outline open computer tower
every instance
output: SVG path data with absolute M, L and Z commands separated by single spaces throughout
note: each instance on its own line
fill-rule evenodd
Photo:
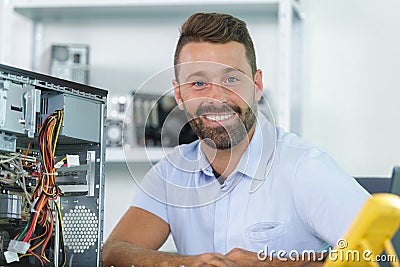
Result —
M 106 113 L 107 91 L 84 85 L 0 64 L 0 266 L 75 266 L 96 267 L 101 266 L 101 249 L 103 237 L 105 153 L 104 130 Z

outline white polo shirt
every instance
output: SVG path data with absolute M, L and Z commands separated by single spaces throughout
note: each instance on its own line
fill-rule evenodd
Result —
M 325 241 L 333 246 L 344 234 L 364 203 L 370 196 L 354 179 L 343 171 L 328 154 L 305 142 L 295 134 L 285 132 L 281 129 L 274 126 L 263 116 L 258 116 L 255 133 L 248 147 L 236 169 L 225 181 L 222 185 L 216 180 L 211 167 L 202 151 L 199 141 L 176 147 L 172 153 L 157 164 L 146 174 L 132 205 L 146 210 L 158 216 L 170 225 L 171 232 L 179 254 L 192 255 L 210 252 L 218 252 L 224 254 L 235 248 L 241 248 L 255 252 L 265 249 L 278 251 L 282 250 L 286 251 L 321 250 Z

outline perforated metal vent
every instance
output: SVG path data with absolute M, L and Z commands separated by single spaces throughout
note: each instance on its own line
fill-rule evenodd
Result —
M 74 81 L 82 83 L 87 83 L 87 73 L 86 69 L 81 66 L 77 66 L 79 67 L 73 67 L 72 70 L 72 81 Z
M 75 253 L 83 253 L 92 246 L 94 245 L 97 239 L 98 227 L 98 219 L 96 214 L 89 209 L 84 206 L 75 206 L 73 210 L 72 208 L 68 213 L 64 214 L 63 223 L 64 221 L 64 234 L 65 244 L 67 248 L 71 250 Z

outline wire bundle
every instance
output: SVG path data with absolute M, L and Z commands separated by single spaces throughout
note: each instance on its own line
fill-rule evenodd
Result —
M 19 153 L 11 153 L 9 154 L 0 154 L 0 167 L 4 170 L 4 174 L 7 174 L 5 178 L 0 177 L 0 182 L 7 185 L 14 185 L 17 181 L 25 194 L 25 198 L 30 205 L 31 203 L 31 195 L 28 193 L 26 185 L 26 179 L 27 173 L 24 169 L 24 164 L 27 160 L 27 156 Z M 28 160 L 35 162 L 36 158 L 33 157 Z M 12 164 L 13 168 L 10 168 Z
M 30 246 L 26 253 L 19 257 L 32 256 L 37 258 L 43 266 L 50 261 L 46 256 L 45 251 L 54 232 L 54 220 L 53 216 L 57 216 L 60 234 L 60 248 L 63 253 L 63 258 L 60 266 L 65 266 L 66 260 L 66 256 L 64 246 L 62 220 L 60 208 L 56 201 L 62 194 L 61 190 L 56 184 L 56 179 L 55 154 L 58 137 L 61 129 L 64 114 L 64 110 L 57 110 L 45 119 L 39 131 L 39 141 L 40 169 L 37 186 L 32 196 L 32 202 L 31 215 L 25 229 L 18 235 L 13 240 L 29 243 Z M 55 210 L 55 215 L 52 214 Z

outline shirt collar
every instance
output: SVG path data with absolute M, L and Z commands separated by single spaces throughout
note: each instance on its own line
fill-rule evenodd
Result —
M 245 176 L 253 180 L 256 186 L 265 179 L 271 166 L 276 144 L 276 127 L 260 112 L 259 112 L 256 119 L 256 124 L 254 133 L 249 145 L 243 154 L 236 168 L 235 172 L 239 172 Z M 197 146 L 198 169 L 208 176 L 214 176 L 212 167 L 202 150 L 200 142 L 198 142 Z
M 201 142 L 198 142 L 197 146 L 198 169 L 208 176 L 214 176 L 212 167 L 210 163 L 206 157 L 205 153 L 203 151 L 201 146 Z
M 260 112 L 257 117 L 257 121 L 255 131 L 250 143 L 238 164 L 236 171 L 240 172 L 250 178 L 258 180 L 264 180 L 267 175 L 267 171 L 270 164 L 272 160 L 275 149 L 276 141 L 276 130 L 273 124 Z

